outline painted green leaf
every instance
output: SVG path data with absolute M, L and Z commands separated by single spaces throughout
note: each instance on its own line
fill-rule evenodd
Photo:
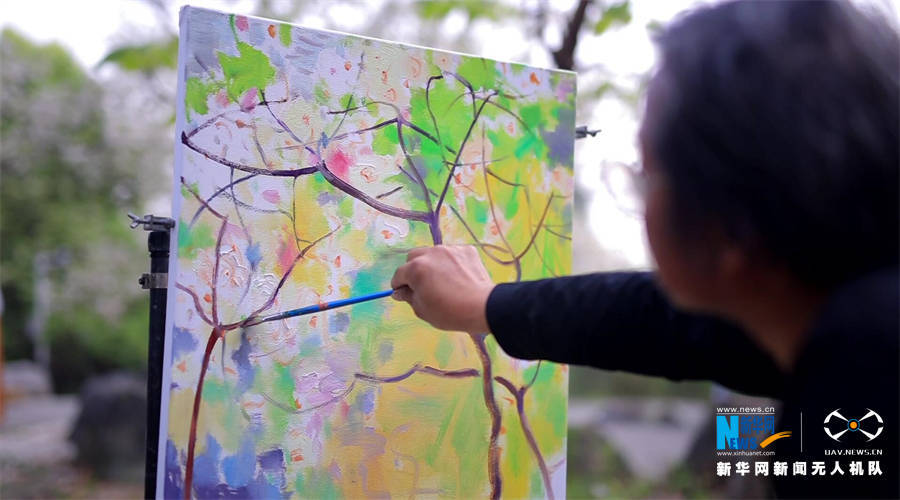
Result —
M 287 47 L 291 45 L 291 26 L 288 24 L 280 24 L 279 27 L 279 39 L 282 44 Z
M 185 220 L 180 220 L 178 224 L 178 235 L 179 255 L 185 255 L 192 256 L 197 249 L 212 248 L 215 244 L 215 239 L 212 228 L 205 224 L 198 223 L 192 229 Z
M 504 208 L 505 213 L 505 217 L 509 220 L 513 220 L 519 208 L 519 186 L 513 186 L 511 189 L 511 193 L 507 196 L 507 201 Z M 517 171 L 516 182 L 519 178 Z
M 534 134 L 529 133 L 523 136 L 518 142 L 515 151 L 515 156 L 520 159 L 532 153 L 536 158 L 541 158 L 546 149 L 546 144 Z
M 524 122 L 531 128 L 535 128 L 540 125 L 543 114 L 543 111 L 540 105 L 536 104 L 522 106 L 519 113 Z
M 269 59 L 264 53 L 244 42 L 237 42 L 239 56 L 232 56 L 222 52 L 218 54 L 225 79 L 225 85 L 229 98 L 237 102 L 246 91 L 255 88 L 262 90 L 274 80 L 275 69 L 271 64 Z
M 488 211 L 486 203 L 479 201 L 473 197 L 469 196 L 465 200 L 467 215 L 466 217 L 467 221 L 472 222 L 480 226 L 486 224 L 488 221 Z
M 482 89 L 489 89 L 495 87 L 498 74 L 496 63 L 480 58 L 465 58 L 458 66 L 457 73 L 467 80 L 471 84 L 475 90 Z
M 218 91 L 222 86 L 221 82 L 205 82 L 198 77 L 192 77 L 186 80 L 185 93 L 185 109 L 188 120 L 192 111 L 202 115 L 208 113 L 208 107 L 207 100 L 210 94 Z
M 385 178 L 385 183 L 390 186 L 397 185 L 404 188 L 399 192 L 384 200 L 386 202 L 397 197 L 404 197 L 411 202 L 410 209 L 417 210 L 426 210 L 427 207 L 424 201 L 424 194 L 420 185 L 404 173 L 399 173 Z M 409 170 L 409 166 L 404 164 L 404 169 Z
M 373 134 L 372 149 L 375 154 L 384 155 L 393 155 L 397 150 L 399 139 L 397 132 L 396 127 L 392 126 L 388 126 L 374 131 Z

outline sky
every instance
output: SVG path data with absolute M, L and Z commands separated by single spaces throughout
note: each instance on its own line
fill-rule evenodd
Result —
M 66 46 L 85 67 L 95 72 L 98 63 L 112 47 L 127 41 L 158 36 L 161 25 L 177 33 L 177 10 L 187 1 L 177 0 L 171 6 L 171 15 L 161 23 L 158 11 L 145 1 L 137 0 L 32 1 L 4 0 L 0 12 L 0 26 L 10 26 L 39 42 L 57 41 Z M 602 178 L 605 164 L 634 164 L 638 158 L 635 140 L 639 120 L 634 109 L 615 99 L 606 98 L 602 100 L 585 124 L 603 131 L 595 138 L 578 141 L 576 148 L 577 180 L 592 194 L 589 206 L 589 223 L 593 233 L 602 246 L 628 265 L 639 267 L 650 266 L 641 219 L 633 214 L 623 211 L 608 192 Z M 646 26 L 652 22 L 665 23 L 689 6 L 710 2 L 701 0 L 632 0 L 632 22 L 625 27 L 614 29 L 600 37 L 582 36 L 579 42 L 579 55 L 585 69 L 579 72 L 579 85 L 591 78 L 610 78 L 627 87 L 632 87 L 653 67 L 655 55 Z M 474 25 L 472 35 L 479 41 L 477 55 L 500 60 L 514 60 L 544 67 L 553 67 L 548 53 L 537 43 L 530 43 L 523 33 L 523 28 L 511 22 L 498 26 Z M 325 3 L 325 7 L 298 20 L 296 24 L 316 28 L 329 25 L 351 33 L 366 22 L 366 9 L 376 10 L 381 0 L 363 4 Z M 239 13 L 252 12 L 256 3 L 252 0 L 193 0 L 191 5 Z M 463 29 L 465 20 L 460 13 L 448 15 L 440 27 L 450 33 Z M 576 0 L 550 0 L 553 7 L 570 12 Z M 544 38 L 558 39 L 562 34 L 550 29 Z M 522 46 L 527 46 L 527 60 L 521 61 Z M 403 30 L 397 32 L 397 41 L 405 41 Z

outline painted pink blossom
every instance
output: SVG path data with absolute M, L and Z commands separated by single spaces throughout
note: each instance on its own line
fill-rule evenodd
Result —
M 277 204 L 280 203 L 281 199 L 280 195 L 277 190 L 269 189 L 262 192 L 262 197 L 267 201 L 273 204 Z
M 241 99 L 240 103 L 240 107 L 242 111 L 250 111 L 254 109 L 258 102 L 258 90 L 254 87 L 245 92 Z

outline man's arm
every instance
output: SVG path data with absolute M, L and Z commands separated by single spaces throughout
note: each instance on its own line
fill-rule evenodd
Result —
M 512 356 L 527 359 L 542 359 L 679 379 L 710 379 L 739 391 L 759 395 L 776 396 L 783 384 L 781 372 L 772 360 L 737 326 L 714 318 L 680 312 L 666 299 L 650 273 L 606 273 L 494 285 L 473 247 L 439 247 L 411 250 L 406 264 L 397 269 L 392 282 L 396 299 L 409 302 L 416 314 L 437 328 L 473 332 L 491 331 L 503 349 Z
M 710 317 L 685 313 L 674 309 L 658 287 L 652 273 L 603 273 L 497 285 L 488 297 L 486 313 L 490 329 L 505 352 L 517 358 L 540 359 L 591 366 L 609 370 L 620 370 L 675 379 L 710 379 L 741 392 L 773 396 L 781 386 L 781 372 L 770 358 L 736 325 Z

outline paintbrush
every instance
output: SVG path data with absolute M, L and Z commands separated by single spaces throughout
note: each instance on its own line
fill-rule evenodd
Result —
M 387 297 L 393 294 L 394 289 L 391 289 L 369 294 L 326 302 L 315 304 L 262 317 L 245 326 L 252 326 L 261 323 L 312 314 L 328 310 Z

